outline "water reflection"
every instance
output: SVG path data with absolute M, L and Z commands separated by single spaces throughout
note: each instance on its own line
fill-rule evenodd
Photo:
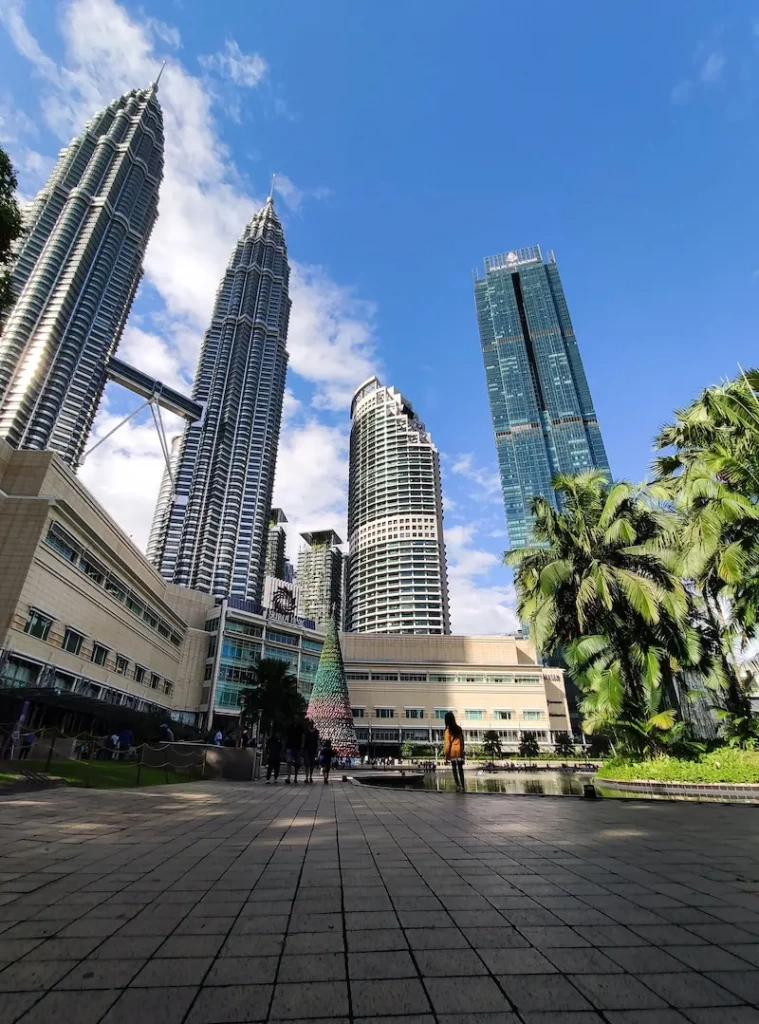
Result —
M 582 785 L 577 775 L 572 772 L 547 771 L 486 774 L 466 773 L 466 787 L 469 792 L 566 796 L 582 796 Z M 456 791 L 452 773 L 446 770 L 439 770 L 433 773 L 425 774 L 422 783 L 423 788 L 440 791 Z

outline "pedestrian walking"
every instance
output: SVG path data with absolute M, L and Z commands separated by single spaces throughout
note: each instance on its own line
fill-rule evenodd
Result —
M 121 760 L 127 758 L 131 749 L 133 741 L 133 735 L 131 730 L 127 726 L 121 730 L 118 736 L 118 750 L 117 759 Z
M 465 792 L 465 786 L 463 766 L 464 762 L 464 740 L 463 731 L 456 721 L 454 714 L 450 711 L 445 714 L 444 751 L 445 759 L 451 762 L 456 792 Z
M 36 738 L 34 732 L 29 732 L 23 735 L 19 752 L 19 760 L 25 760 L 28 758 Z
M 169 725 L 165 723 L 161 725 L 159 733 L 159 741 L 162 743 L 174 743 L 174 735 Z
M 325 784 L 329 783 L 329 777 L 332 761 L 334 754 L 330 739 L 326 739 L 323 744 L 320 756 L 320 763 L 322 768 L 323 778 Z
M 213 741 L 216 746 L 222 746 L 223 735 L 220 729 L 214 734 Z
M 266 779 L 266 784 L 270 784 L 272 773 L 274 776 L 274 783 L 277 783 L 279 774 L 282 750 L 282 744 L 279 732 L 275 730 L 269 739 L 266 745 L 267 764 Z
M 298 772 L 301 762 L 303 753 L 304 733 L 303 722 L 297 721 L 292 723 L 287 733 L 286 744 L 287 775 L 285 781 L 286 785 L 291 783 L 291 769 L 294 769 L 294 777 L 293 782 L 297 784 L 298 778 Z
M 319 745 L 319 732 L 312 719 L 308 718 L 305 721 L 304 744 L 303 748 L 304 754 L 304 781 L 308 783 L 313 783 L 313 773 L 317 757 Z

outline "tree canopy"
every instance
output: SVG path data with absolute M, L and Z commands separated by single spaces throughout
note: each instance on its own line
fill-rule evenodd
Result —
M 17 178 L 8 154 L 0 147 L 0 318 L 12 305 L 15 298 L 12 288 L 9 267 L 13 260 L 14 244 L 21 235 L 23 229 L 21 212 L 16 198 Z

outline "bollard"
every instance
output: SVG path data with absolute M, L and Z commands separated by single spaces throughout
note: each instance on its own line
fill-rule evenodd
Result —
M 591 781 L 585 781 L 583 784 L 583 795 L 585 799 L 589 799 L 594 800 L 598 798 L 598 795 L 594 785 Z

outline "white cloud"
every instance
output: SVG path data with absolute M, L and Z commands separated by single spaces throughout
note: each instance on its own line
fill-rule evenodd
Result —
M 283 174 L 276 174 L 274 187 L 276 193 L 280 195 L 287 206 L 294 212 L 298 212 L 306 198 L 324 199 L 330 195 L 330 189 L 319 187 L 311 189 L 298 187 L 290 178 Z
M 346 541 L 347 490 L 348 472 L 348 434 L 346 429 L 330 426 L 312 418 L 297 424 L 285 417 L 279 447 L 273 505 L 283 509 L 288 518 L 288 556 L 296 564 L 301 531 L 332 528 Z
M 516 595 L 499 557 L 494 553 L 476 548 L 473 541 L 479 530 L 478 524 L 451 527 L 445 530 L 452 625 L 453 632 L 467 634 L 513 633 L 520 627 L 515 611 Z
M 268 67 L 266 61 L 257 53 L 247 54 L 243 52 L 236 41 L 227 39 L 224 50 L 211 55 L 200 55 L 198 60 L 203 69 L 217 71 L 222 78 L 228 79 L 237 85 L 250 88 L 257 86 L 267 73 Z
M 455 461 L 450 466 L 451 472 L 463 477 L 476 485 L 477 489 L 477 497 L 481 500 L 501 502 L 501 484 L 498 472 L 493 470 L 487 469 L 477 464 L 473 453 L 465 453 L 454 457 Z
M 702 82 L 709 84 L 716 82 L 721 77 L 726 61 L 724 54 L 718 50 L 714 50 L 707 55 L 703 60 L 699 72 L 699 76 Z
M 678 105 L 681 105 L 687 102 L 692 92 L 693 84 L 689 79 L 683 79 L 674 86 L 670 95 L 671 102 Z
M 346 411 L 352 393 L 360 383 L 379 369 L 375 348 L 374 329 L 375 308 L 372 303 L 356 298 L 351 290 L 333 282 L 322 268 L 304 266 L 294 262 L 292 266 L 291 291 L 293 302 L 288 338 L 289 364 L 294 371 L 317 385 L 315 404 L 319 407 Z

